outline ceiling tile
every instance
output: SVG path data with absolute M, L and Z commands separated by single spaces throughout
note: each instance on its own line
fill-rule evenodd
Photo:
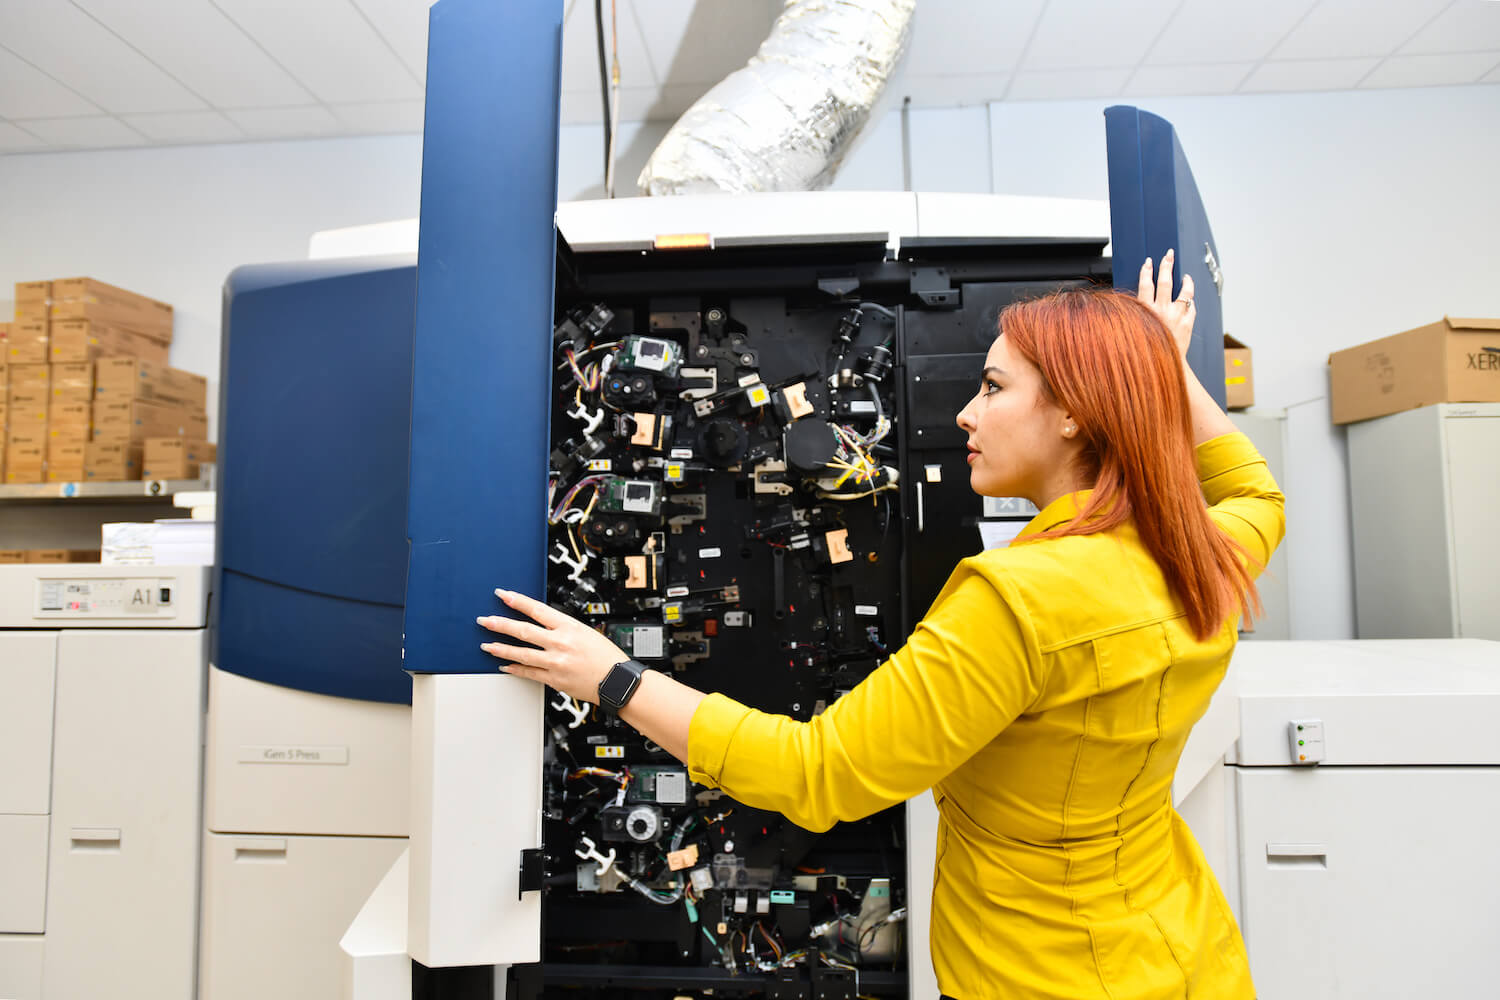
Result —
M 1500 49 L 1500 3 L 1467 0 L 1455 3 L 1422 29 L 1399 50 L 1403 54 L 1474 51 Z
M 913 105 L 919 107 L 953 107 L 986 103 L 1003 98 L 1011 78 L 1009 73 L 953 76 L 920 76 L 906 74 L 893 83 L 890 90 L 891 107 L 899 108 L 903 97 L 911 97 Z
M 342 131 L 339 121 L 327 108 L 319 106 L 233 110 L 223 112 L 250 137 L 259 139 L 313 137 L 338 135 Z
M 1023 58 L 1022 69 L 1028 70 L 1096 69 L 1136 66 L 1161 31 L 1181 0 L 1140 0 L 1134 3 L 1119 3 L 1112 0 L 1050 0 Z
M 421 134 L 424 126 L 424 105 L 422 101 L 405 101 L 343 105 L 334 105 L 329 108 L 345 127 L 345 131 L 358 134 Z
M 190 110 L 203 108 L 205 103 L 125 42 L 67 0 L 30 0 L 0 3 L 0 40 L 4 46 L 111 113 Z
M 396 53 L 418 81 L 425 81 L 430 0 L 352 0 L 359 9 Z
M 128 125 L 144 134 L 150 141 L 166 143 L 208 143 L 242 140 L 245 136 L 244 132 L 218 111 L 199 111 L 132 115 L 120 116 Z
M 219 7 L 321 101 L 332 103 L 357 103 L 421 98 L 422 86 L 371 25 L 348 0 L 216 0 Z
M 1145 57 L 1146 65 L 1176 65 L 1254 61 L 1262 60 L 1314 4 L 1317 0 L 1186 0 Z
M 98 115 L 100 108 L 5 49 L 0 47 L 0 117 L 11 118 L 42 117 L 60 117 L 76 115 Z
M 1275 60 L 1294 59 L 1345 58 L 1364 56 L 1384 56 L 1392 52 L 1451 1 L 1444 0 L 1322 0 L 1308 15 L 1270 54 Z
M 1487 83 L 1500 83 L 1500 65 L 1497 65 L 1494 69 L 1483 77 L 1480 82 Z
M 711 85 L 746 63 L 769 34 L 782 5 L 774 0 L 742 0 L 733 3 L 691 0 L 622 0 L 620 7 L 621 29 L 624 33 L 623 19 L 629 15 L 637 23 L 656 80 L 679 85 Z M 593 35 L 591 6 L 583 18 L 588 27 L 587 38 L 592 45 Z M 622 37 L 622 61 L 626 43 Z
M 114 117 L 105 116 L 29 120 L 19 123 L 27 130 L 53 146 L 71 148 L 105 148 L 146 145 L 146 140 L 141 134 Z
M 952 76 L 962 74 L 1004 74 L 1014 69 L 1037 21 L 1046 0 L 1015 0 L 999 3 L 935 3 L 919 0 L 915 10 L 911 42 L 905 62 L 905 72 L 923 76 Z
M 1241 86 L 1241 92 L 1265 92 L 1310 91 L 1350 89 L 1380 61 L 1374 58 L 1308 60 L 1264 63 Z
M 1089 69 L 1054 72 L 1024 72 L 1017 74 L 1006 99 L 1013 101 L 1078 99 L 1094 97 L 1111 97 L 1117 95 L 1131 73 L 1128 68 L 1114 69 Z
M 565 22 L 562 47 L 562 90 L 580 92 L 592 89 L 598 91 L 600 85 L 593 3 L 581 2 L 574 5 Z M 635 17 L 622 1 L 618 14 L 619 57 L 622 86 L 632 88 L 653 85 L 658 81 Z M 609 49 L 610 27 L 609 6 L 606 2 L 604 9 L 607 66 L 610 58 Z M 663 7 L 670 11 L 673 4 L 663 3 Z M 643 18 L 650 12 L 643 9 Z
M 1139 68 L 1125 87 L 1123 93 L 1129 96 L 1201 96 L 1234 93 L 1257 65 L 1253 62 L 1236 62 L 1211 65 L 1177 66 L 1144 66 Z
M 1387 59 L 1359 83 L 1360 88 L 1394 88 L 1477 83 L 1500 59 L 1500 51 L 1476 53 L 1459 53 L 1440 55 L 1414 55 L 1394 56 Z
M 42 151 L 46 145 L 42 140 L 18 127 L 7 122 L 0 122 L 0 152 Z
M 158 5 L 132 0 L 74 0 L 80 6 L 214 107 L 246 107 L 306 104 L 315 98 L 208 0 L 174 0 L 168 13 Z

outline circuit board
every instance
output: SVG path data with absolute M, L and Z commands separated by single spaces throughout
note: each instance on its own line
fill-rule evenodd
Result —
M 905 633 L 899 604 L 902 546 L 894 366 L 898 317 L 880 302 L 847 301 L 801 306 L 776 297 L 588 301 L 565 304 L 557 320 L 549 516 L 549 600 L 602 630 L 633 658 L 703 691 L 718 691 L 758 709 L 810 720 L 876 668 Z M 548 966 L 632 968 L 638 989 L 698 984 L 720 995 L 802 996 L 840 997 L 879 992 L 877 969 L 904 994 L 905 851 L 903 806 L 817 834 L 690 781 L 685 767 L 618 719 L 549 691 L 544 837 L 547 871 L 543 937 Z

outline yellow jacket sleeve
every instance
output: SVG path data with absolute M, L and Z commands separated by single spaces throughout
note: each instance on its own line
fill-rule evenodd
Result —
M 753 710 L 717 693 L 706 697 L 695 712 L 689 730 L 689 771 L 693 780 L 722 790 L 747 805 L 781 813 L 806 830 L 823 831 L 838 822 L 858 819 L 905 800 L 931 787 L 981 749 L 1040 696 L 1046 680 L 1026 610 L 1000 571 L 968 560 L 960 564 L 906 645 L 826 711 L 806 723 Z
M 1196 447 L 1196 459 L 1198 476 L 1214 522 L 1237 542 L 1250 557 L 1252 575 L 1258 575 L 1282 539 L 1285 531 L 1284 498 L 1262 457 L 1243 433 L 1232 433 L 1210 439 Z

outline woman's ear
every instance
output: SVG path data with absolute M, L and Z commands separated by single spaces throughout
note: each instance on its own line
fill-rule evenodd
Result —
M 1078 431 L 1077 424 L 1070 414 L 1064 414 L 1061 431 L 1062 435 L 1066 438 L 1071 439 L 1075 437 Z

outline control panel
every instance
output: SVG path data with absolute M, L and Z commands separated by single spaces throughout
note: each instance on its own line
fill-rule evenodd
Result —
M 37 579 L 33 615 L 40 619 L 105 619 L 174 618 L 178 616 L 178 581 L 176 576 L 93 578 L 79 577 L 45 578 Z

